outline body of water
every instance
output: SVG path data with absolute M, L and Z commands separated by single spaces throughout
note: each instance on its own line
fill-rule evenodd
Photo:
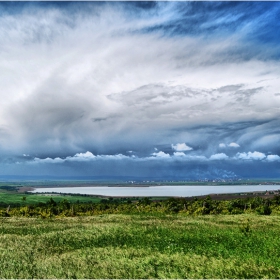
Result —
M 247 192 L 272 190 L 276 190 L 280 189 L 280 185 L 234 185 L 212 186 L 202 185 L 204 186 L 183 186 L 168 186 L 132 187 L 109 187 L 103 186 L 81 187 L 72 187 L 38 188 L 32 191 L 34 193 L 55 192 L 60 193 L 83 194 L 122 197 L 126 196 L 129 197 L 184 197 L 206 195 L 216 193 L 216 194 L 229 193 L 236 193 Z

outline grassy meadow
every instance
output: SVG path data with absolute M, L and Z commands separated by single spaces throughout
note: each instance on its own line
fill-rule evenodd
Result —
M 10 204 L 27 205 L 32 205 L 38 203 L 45 203 L 50 200 L 51 196 L 54 201 L 58 202 L 65 199 L 72 203 L 76 203 L 77 201 L 82 202 L 91 202 L 96 203 L 100 202 L 101 198 L 91 196 L 73 195 L 66 195 L 60 194 L 62 195 L 56 194 L 57 195 L 41 194 L 20 193 L 9 191 L 7 191 L 0 188 L 0 203 Z
M 56 278 L 224 278 L 280 278 L 280 216 L 273 215 L 263 216 L 254 214 L 187 216 L 179 214 L 168 215 L 164 214 L 156 214 L 152 215 L 139 213 L 134 215 L 114 214 L 46 219 L 18 217 L 0 218 L 0 278 L 39 278 L 43 279 Z

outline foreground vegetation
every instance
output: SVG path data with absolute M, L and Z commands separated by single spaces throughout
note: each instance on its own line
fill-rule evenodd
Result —
M 111 215 L 98 215 L 90 217 L 75 217 L 46 219 L 36 218 L 0 218 L 0 278 L 38 278 L 42 279 L 55 278 L 204 278 L 280 278 L 280 241 L 279 237 L 280 225 L 280 216 L 262 216 L 250 214 L 234 215 L 197 216 L 167 215 L 163 214 L 153 215 L 145 214 L 123 215 L 109 214 Z
M 123 278 L 127 279 L 146 278 L 280 278 L 280 195 L 271 198 L 251 197 L 228 200 L 214 200 L 209 197 L 198 199 L 170 198 L 165 200 L 120 198 L 109 198 L 105 199 L 88 197 L 82 198 L 62 196 L 39 196 L 35 195 L 15 194 L 19 196 L 13 201 L 0 201 L 0 279 L 19 278 L 23 279 L 84 278 Z M 2 191 L 1 196 L 13 194 Z M 15 201 L 20 198 L 20 203 Z
M 225 214 L 229 215 L 238 214 L 248 214 L 253 213 L 263 215 L 280 214 L 280 195 L 276 195 L 272 198 L 250 197 L 241 199 L 225 200 L 214 200 L 209 196 L 201 199 L 195 198 L 191 199 L 179 198 L 171 198 L 163 200 L 153 200 L 146 198 L 139 199 L 121 198 L 116 199 L 112 198 L 104 199 L 99 199 L 98 204 L 94 199 L 90 201 L 70 201 L 64 197 L 47 197 L 48 201 L 44 202 L 30 203 L 30 198 L 27 202 L 22 196 L 22 204 L 9 204 L 4 202 L 0 202 L 0 216 L 5 217 L 21 216 L 28 217 L 40 217 L 44 218 L 59 217 L 89 216 L 101 214 L 136 214 L 140 213 L 155 214 L 173 214 L 178 213 L 186 215 L 209 215 Z

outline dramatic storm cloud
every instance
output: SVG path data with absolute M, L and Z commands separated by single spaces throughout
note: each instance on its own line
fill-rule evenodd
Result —
M 245 2 L 232 2 L 0 2 L 0 90 L 0 175 L 85 176 L 120 176 L 190 178 L 221 177 L 280 177 L 280 131 L 279 127 L 280 111 L 280 2 Z

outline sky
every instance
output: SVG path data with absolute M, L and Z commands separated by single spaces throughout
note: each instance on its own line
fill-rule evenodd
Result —
M 280 178 L 280 2 L 192 2 L 136 2 L 0 2 L 0 176 L 85 177 L 118 177 L 186 179 Z

